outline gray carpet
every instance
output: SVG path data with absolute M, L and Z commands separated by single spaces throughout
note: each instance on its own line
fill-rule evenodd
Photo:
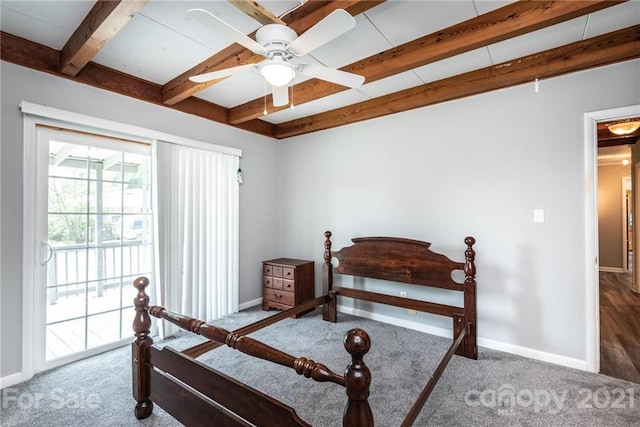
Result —
M 640 384 L 570 369 L 482 348 L 477 361 L 454 356 L 415 424 L 419 426 L 637 426 L 640 422 Z M 399 426 L 438 362 L 449 346 L 450 340 L 342 314 L 336 324 L 321 321 L 321 314 L 317 311 L 298 320 L 288 319 L 253 334 L 255 338 L 295 356 L 303 356 L 325 364 L 336 373 L 342 373 L 350 358 L 342 346 L 343 332 L 359 326 L 372 336 L 372 349 L 364 358 L 373 375 L 370 400 L 377 426 Z M 128 346 L 43 373 L 25 383 L 2 390 L 1 426 L 176 426 L 181 425 L 156 405 L 150 418 L 138 422 L 133 415 L 134 400 L 131 395 L 130 349 Z M 302 418 L 314 426 L 339 426 L 346 399 L 343 388 L 333 384 L 315 382 L 297 375 L 293 370 L 255 359 L 223 346 L 203 356 L 200 360 L 294 407 Z M 212 323 L 231 330 L 269 315 L 258 309 L 250 309 Z M 183 349 L 203 340 L 199 336 L 182 333 L 159 344 Z

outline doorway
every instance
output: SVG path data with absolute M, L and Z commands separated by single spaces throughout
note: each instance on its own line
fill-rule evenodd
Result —
M 637 201 L 633 199 L 634 190 L 629 196 L 622 183 L 621 177 L 616 183 L 619 203 L 612 202 L 619 208 L 619 224 L 615 232 L 619 237 L 615 258 L 620 261 L 619 266 L 605 271 L 610 259 L 606 260 L 601 246 L 606 242 L 601 242 L 602 231 L 599 225 L 598 208 L 604 195 L 600 193 L 597 162 L 598 147 L 603 145 L 599 137 L 607 130 L 604 123 L 640 116 L 640 105 L 585 114 L 585 170 L 588 181 L 594 182 L 593 190 L 587 188 L 587 195 L 592 194 L 593 198 L 587 197 L 586 235 L 587 285 L 587 370 L 594 372 L 599 372 L 639 382 L 640 359 L 634 356 L 640 353 L 636 343 L 639 337 L 634 337 L 635 328 L 630 327 L 640 316 L 640 296 L 632 291 L 632 287 L 635 283 L 634 276 L 637 271 L 637 257 L 633 257 L 634 242 L 638 242 L 638 231 L 633 222 Z M 622 369 L 623 373 L 614 373 L 607 371 L 612 353 L 619 359 L 614 364 L 620 366 L 619 361 L 625 358 L 627 369 Z M 618 144 L 634 144 L 639 135 L 631 135 L 622 142 L 618 137 Z M 634 171 L 633 187 L 640 188 Z M 624 291 L 624 298 L 615 293 L 618 289 Z M 595 260 L 595 264 L 589 264 L 589 260 Z M 623 305 L 628 311 L 620 310 Z M 626 237 L 632 232 L 631 238 Z
M 598 194 L 599 266 L 600 362 L 600 373 L 614 377 L 636 382 L 640 382 L 640 360 L 636 344 L 640 339 L 640 335 L 635 329 L 634 324 L 640 313 L 640 300 L 632 291 L 634 277 L 633 252 L 634 244 L 633 221 L 633 182 L 630 176 L 632 171 L 631 160 L 631 145 L 607 147 L 598 149 Z

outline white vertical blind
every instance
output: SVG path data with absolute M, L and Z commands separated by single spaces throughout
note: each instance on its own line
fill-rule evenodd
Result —
M 238 311 L 239 201 L 239 185 L 237 181 L 238 156 L 187 146 L 158 141 L 154 144 L 155 150 L 157 181 L 158 259 L 160 302 L 166 309 L 204 320 L 210 320 Z M 172 334 L 175 329 L 171 327 L 163 335 Z

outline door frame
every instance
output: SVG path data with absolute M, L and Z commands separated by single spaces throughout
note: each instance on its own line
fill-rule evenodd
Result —
M 584 135 L 585 209 L 585 282 L 586 324 L 586 354 L 587 372 L 600 372 L 600 327 L 599 304 L 599 268 L 598 251 L 599 247 L 598 236 L 597 189 L 598 182 L 597 169 L 597 122 L 608 120 L 622 119 L 640 115 L 640 104 L 629 106 L 584 113 Z
M 632 176 L 622 176 L 622 210 L 622 260 L 623 272 L 627 272 L 631 269 L 628 260 L 629 256 L 629 241 L 634 242 L 633 236 L 630 240 L 629 238 L 628 226 L 629 216 L 629 212 L 631 208 L 628 203 L 627 196 L 627 183 L 629 183 L 633 191 L 634 185 L 632 182 Z M 632 197 L 632 203 L 635 203 L 635 198 Z
M 635 223 L 635 216 L 637 216 L 640 211 L 640 202 L 638 194 L 637 194 L 640 189 L 640 162 L 632 164 L 633 173 L 632 176 L 632 201 L 633 205 L 632 212 L 634 216 L 632 216 L 633 227 L 632 228 L 632 237 L 633 247 L 632 252 L 635 255 L 632 258 L 632 284 L 631 288 L 634 293 L 640 293 L 640 275 L 638 270 L 639 260 L 637 256 L 636 257 L 637 252 L 636 248 L 637 244 L 640 240 L 640 231 Z
M 153 133 L 142 128 L 39 105 L 23 101 L 20 105 L 23 115 L 23 216 L 22 313 L 22 364 L 19 383 L 33 377 L 38 371 L 40 361 L 36 351 L 39 347 L 37 343 L 45 339 L 38 327 L 44 320 L 45 314 L 38 311 L 38 296 L 46 298 L 46 293 L 37 292 L 36 287 L 47 273 L 46 268 L 39 263 L 41 237 L 39 233 L 47 224 L 39 224 L 35 227 L 29 226 L 36 223 L 38 212 L 46 197 L 42 194 L 43 188 L 37 184 L 42 178 L 42 174 L 48 174 L 48 164 L 38 164 L 38 146 L 37 125 L 59 126 L 72 130 L 83 132 L 98 133 L 117 138 L 125 137 L 127 139 L 149 144 L 153 139 L 144 135 Z M 54 363 L 47 364 L 47 370 L 66 363 L 73 359 L 63 356 Z M 109 346 L 104 346 L 84 352 L 87 357 L 105 351 Z M 121 133 L 111 129 L 121 129 Z M 114 348 L 123 344 L 113 344 Z M 35 193 L 41 191 L 40 195 Z
M 36 348 L 35 341 L 37 333 L 36 329 L 37 321 L 34 301 L 35 297 L 35 285 L 41 278 L 42 268 L 33 269 L 39 253 L 38 236 L 35 227 L 24 226 L 26 224 L 35 224 L 38 196 L 34 197 L 23 197 L 23 281 L 22 307 L 23 311 L 22 326 L 22 381 L 29 379 L 36 373 Z M 36 183 L 38 179 L 36 121 L 33 117 L 24 114 L 23 121 L 23 194 L 36 195 Z

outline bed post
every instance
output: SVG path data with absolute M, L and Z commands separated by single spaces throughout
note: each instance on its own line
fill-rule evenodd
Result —
M 470 236 L 465 238 L 465 243 L 468 247 L 465 251 L 465 262 L 464 271 L 465 275 L 464 288 L 464 315 L 466 326 L 468 327 L 467 336 L 464 341 L 462 355 L 469 358 L 477 359 L 477 330 L 476 293 L 476 279 L 475 252 L 473 248 L 476 239 Z
M 332 234 L 329 230 L 324 233 L 325 236 L 324 249 L 323 278 L 323 294 L 327 296 L 327 302 L 323 304 L 323 320 L 335 323 L 337 322 L 337 296 L 333 290 L 333 276 L 331 260 L 332 257 L 331 252 L 331 242 L 330 238 Z
M 368 400 L 370 392 L 369 388 L 371 381 L 371 374 L 369 369 L 364 362 L 363 357 L 370 349 L 371 343 L 369 336 L 364 330 L 356 328 L 350 330 L 345 334 L 344 341 L 345 349 L 352 355 L 352 361 L 347 367 L 344 375 L 346 387 L 346 393 L 348 397 L 348 402 L 343 414 L 343 427 L 374 427 L 374 422 L 372 412 Z
M 150 391 L 150 368 L 149 347 L 154 343 L 150 335 L 151 320 L 148 312 L 149 296 L 145 293 L 145 289 L 149 284 L 149 280 L 145 277 L 139 277 L 133 282 L 133 286 L 139 291 L 134 299 L 135 315 L 133 322 L 133 329 L 135 333 L 135 339 L 132 345 L 132 353 L 133 395 L 137 403 L 134 410 L 136 418 L 141 419 L 146 418 L 151 415 L 153 408 L 153 402 L 149 399 Z

